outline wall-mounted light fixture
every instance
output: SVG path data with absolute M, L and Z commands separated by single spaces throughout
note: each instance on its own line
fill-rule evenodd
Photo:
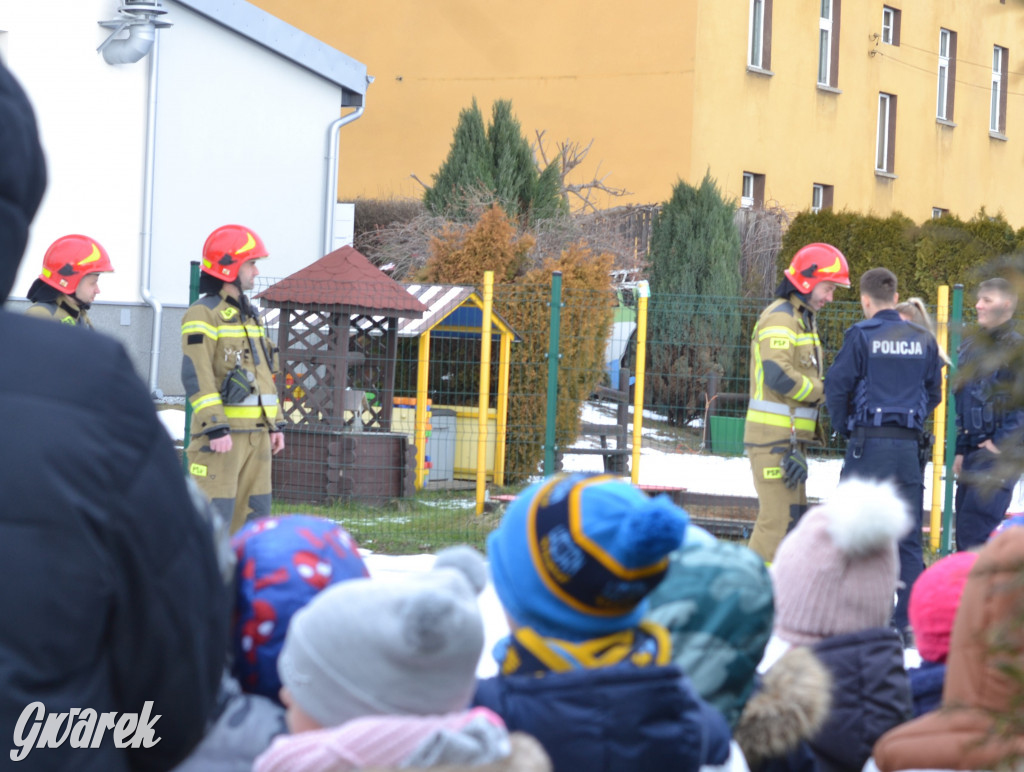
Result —
M 113 31 L 109 37 L 98 47 L 97 52 L 101 53 L 108 64 L 134 63 L 146 56 L 152 49 L 157 29 L 171 27 L 171 23 L 159 19 L 166 11 L 161 4 L 161 0 L 122 0 L 122 5 L 118 10 L 119 18 L 113 20 L 97 22 L 102 26 Z M 127 30 L 127 37 L 116 37 Z

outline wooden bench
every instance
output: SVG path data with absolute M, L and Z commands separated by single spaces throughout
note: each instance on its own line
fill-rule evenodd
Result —
M 629 416 L 629 401 L 630 371 L 624 367 L 619 373 L 619 389 L 614 389 L 600 385 L 596 391 L 598 396 L 616 403 L 616 423 L 604 424 L 585 423 L 581 425 L 579 436 L 599 436 L 600 448 L 564 448 L 557 451 L 556 468 L 561 469 L 563 455 L 601 455 L 603 460 L 603 468 L 605 472 L 617 474 L 629 474 L 629 457 L 633 454 L 630 447 Z M 615 440 L 614 447 L 610 443 L 610 438 Z

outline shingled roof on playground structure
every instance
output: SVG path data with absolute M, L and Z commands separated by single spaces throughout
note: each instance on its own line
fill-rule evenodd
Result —
M 428 308 L 407 291 L 405 287 L 383 273 L 364 256 L 351 246 L 344 246 L 272 285 L 256 297 L 274 305 L 319 306 L 333 306 L 348 313 L 403 318 L 421 318 Z

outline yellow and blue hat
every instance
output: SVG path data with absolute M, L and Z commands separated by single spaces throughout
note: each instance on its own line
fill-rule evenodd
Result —
M 682 544 L 688 522 L 688 514 L 664 494 L 652 498 L 626 480 L 614 475 L 571 475 L 551 478 L 526 488 L 509 506 L 499 527 L 488 537 L 488 551 L 495 589 L 508 615 L 519 626 L 528 627 L 547 637 L 579 641 L 606 635 L 638 625 L 645 612 L 645 598 L 668 572 L 668 555 Z

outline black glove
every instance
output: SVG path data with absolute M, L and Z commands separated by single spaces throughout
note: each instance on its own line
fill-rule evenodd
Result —
M 928 432 L 923 432 L 920 437 L 919 442 L 919 461 L 923 471 L 931 459 L 933 452 L 933 445 L 935 440 L 934 435 Z
M 256 377 L 240 366 L 236 366 L 225 378 L 221 388 L 220 396 L 224 405 L 235 405 L 242 404 L 253 392 L 252 384 Z
M 790 489 L 794 488 L 806 481 L 808 477 L 808 473 L 807 460 L 804 454 L 796 447 L 786 452 L 782 459 L 780 465 L 783 475 L 782 479 L 786 487 Z

